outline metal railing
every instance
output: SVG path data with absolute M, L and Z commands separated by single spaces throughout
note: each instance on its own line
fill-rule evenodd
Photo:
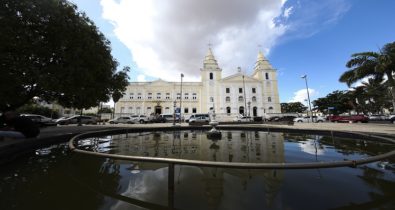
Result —
M 82 150 L 75 147 L 79 140 L 84 138 L 101 136 L 106 135 L 125 134 L 138 132 L 180 130 L 201 130 L 208 129 L 211 127 L 183 127 L 173 128 L 169 127 L 153 128 L 138 128 L 120 129 L 91 132 L 77 135 L 69 141 L 69 147 L 74 152 L 99 157 L 133 161 L 163 163 L 168 164 L 168 206 L 166 207 L 141 201 L 123 196 L 114 197 L 125 202 L 129 202 L 136 206 L 146 207 L 148 206 L 160 209 L 174 209 L 174 200 L 175 186 L 174 182 L 175 164 L 208 167 L 235 168 L 243 169 L 301 169 L 324 168 L 344 167 L 345 166 L 355 167 L 359 165 L 378 161 L 395 155 L 395 150 L 382 154 L 362 159 L 341 161 L 321 162 L 289 163 L 254 163 L 220 162 L 206 161 L 192 160 L 168 158 L 148 157 L 122 155 L 101 153 L 97 152 Z M 272 130 L 278 131 L 293 132 L 316 133 L 325 134 L 333 136 L 352 136 L 367 139 L 371 139 L 389 142 L 395 144 L 395 140 L 390 138 L 360 133 L 348 132 L 321 131 L 288 129 L 283 128 L 255 127 L 248 127 L 222 126 L 221 130 L 249 130 L 270 132 Z
M 188 165 L 206 167 L 236 168 L 245 169 L 301 169 L 324 168 L 342 167 L 349 166 L 354 167 L 358 165 L 375 162 L 395 155 L 395 150 L 382 154 L 361 159 L 337 161 L 317 162 L 286 163 L 252 163 L 230 162 L 221 162 L 207 161 L 193 160 L 169 158 L 133 156 L 125 155 L 100 153 L 98 152 L 82 150 L 75 147 L 77 141 L 83 138 L 112 134 L 118 134 L 149 131 L 153 129 L 119 129 L 117 130 L 91 132 L 77 135 L 69 141 L 69 146 L 72 151 L 83 154 L 106 158 L 109 158 L 123 160 L 147 162 L 162 163 L 173 164 Z M 337 132 L 330 131 L 331 136 L 340 134 L 344 135 L 372 139 L 394 143 L 395 145 L 395 140 L 393 139 L 380 136 L 366 134 L 353 132 Z M 226 130 L 250 129 L 259 131 L 269 131 L 269 128 L 247 127 L 238 128 L 238 127 L 233 126 L 231 127 L 221 127 L 221 129 Z M 160 128 L 155 128 L 155 131 L 165 131 L 170 130 L 173 128 L 165 127 Z M 327 132 L 325 131 L 320 131 L 300 130 L 304 132 Z M 282 130 L 295 132 L 295 129 L 280 129 Z M 193 130 L 193 127 L 187 127 L 185 128 Z M 198 130 L 205 129 L 200 127 L 199 126 Z

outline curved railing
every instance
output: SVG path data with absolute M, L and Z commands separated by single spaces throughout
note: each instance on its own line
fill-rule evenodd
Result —
M 300 169 L 323 168 L 328 168 L 349 166 L 354 167 L 358 165 L 374 162 L 388 158 L 395 155 L 395 150 L 382 154 L 361 159 L 337 161 L 317 162 L 285 163 L 252 163 L 230 162 L 219 162 L 209 161 L 191 160 L 170 158 L 150 157 L 134 156 L 102 153 L 90 151 L 82 150 L 75 147 L 77 141 L 83 138 L 113 134 L 124 134 L 137 132 L 156 131 L 163 131 L 174 130 L 174 128 L 168 127 L 162 127 L 160 128 L 139 128 L 135 129 L 131 128 L 127 129 L 117 129 L 102 131 L 91 132 L 77 135 L 69 141 L 69 146 L 72 151 L 83 154 L 106 158 L 134 161 L 146 162 L 165 163 L 173 165 L 175 164 L 208 167 L 234 168 L 247 169 Z M 390 138 L 374 135 L 354 132 L 334 131 L 312 130 L 300 130 L 280 128 L 274 129 L 255 127 L 245 127 L 247 126 L 240 127 L 230 126 L 228 127 L 221 127 L 222 130 L 244 130 L 267 131 L 283 131 L 292 132 L 325 133 L 335 136 L 349 136 L 373 140 L 377 140 L 390 142 L 395 144 L 395 140 Z M 178 127 L 177 130 L 184 130 L 205 129 L 201 127 Z

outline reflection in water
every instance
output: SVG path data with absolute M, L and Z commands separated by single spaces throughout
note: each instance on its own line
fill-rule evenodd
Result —
M 177 209 L 395 209 L 395 172 L 393 159 L 352 168 L 348 167 L 329 169 L 320 169 L 322 177 L 318 179 L 316 170 L 247 170 L 185 166 L 175 165 L 174 175 L 173 205 L 168 201 L 168 165 L 156 163 L 122 161 L 70 153 L 65 143 L 38 150 L 30 155 L 2 167 L 0 171 L 0 209 L 79 209 L 83 210 L 98 209 L 170 209 L 169 205 Z M 184 132 L 146 134 L 148 133 L 111 136 L 83 140 L 80 147 L 97 151 L 124 154 L 134 154 L 161 157 L 181 158 L 236 162 L 278 162 L 315 161 L 318 155 L 319 161 L 358 158 L 395 149 L 390 145 L 362 140 L 341 139 L 322 136 L 257 132 L 253 131 L 239 132 L 224 131 L 222 141 L 207 141 L 200 131 L 186 131 Z M 299 146 L 303 143 L 317 149 L 317 153 L 307 153 Z
M 155 133 L 147 133 L 129 134 L 127 138 L 122 138 L 121 135 L 113 136 L 111 141 L 105 141 L 101 138 L 90 138 L 82 141 L 82 144 L 78 146 L 85 150 L 126 155 L 177 158 L 196 160 L 231 162 L 256 162 L 279 163 L 284 162 L 284 139 L 281 133 L 254 132 L 248 131 L 239 132 L 231 131 L 223 131 L 225 139 L 217 141 L 208 140 L 207 137 L 203 131 L 191 131 L 191 135 L 187 132 L 179 132 Z M 109 136 L 104 139 L 108 140 Z M 96 142 L 104 142 L 103 144 Z

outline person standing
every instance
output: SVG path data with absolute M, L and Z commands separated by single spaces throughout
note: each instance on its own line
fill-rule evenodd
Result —
M 0 139 L 5 138 L 19 139 L 28 138 L 34 138 L 38 136 L 40 132 L 40 130 L 37 124 L 32 121 L 31 119 L 21 116 L 15 112 L 13 111 L 5 111 L 1 117 L 2 119 L 0 122 L 4 123 L 3 124 L 1 129 L 0 127 Z

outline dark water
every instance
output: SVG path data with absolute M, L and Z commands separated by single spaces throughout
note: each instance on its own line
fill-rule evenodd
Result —
M 347 167 L 328 169 L 290 170 L 249 170 L 182 166 L 176 165 L 174 173 L 174 192 L 168 193 L 168 166 L 163 164 L 121 161 L 99 158 L 71 153 L 64 143 L 40 150 L 32 154 L 0 168 L 0 209 L 115 209 L 172 209 L 167 206 L 179 209 L 395 209 L 395 178 L 394 159 L 364 165 L 353 168 Z M 205 134 L 200 131 L 183 131 L 176 133 L 144 133 L 112 136 L 84 140 L 80 146 L 86 149 L 109 153 L 217 161 L 242 162 L 292 162 L 325 161 L 361 158 L 389 151 L 395 149 L 394 145 L 361 140 L 343 139 L 324 136 L 244 131 L 224 131 L 222 140 L 214 142 L 206 139 Z

